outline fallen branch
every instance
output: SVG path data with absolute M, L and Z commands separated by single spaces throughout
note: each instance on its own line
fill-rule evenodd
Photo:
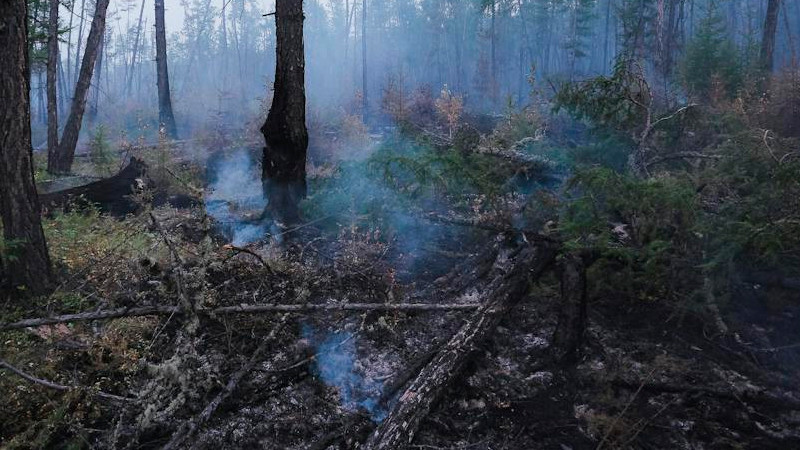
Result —
M 500 233 L 510 233 L 521 232 L 524 239 L 530 241 L 540 241 L 554 243 L 561 242 L 555 237 L 527 230 L 516 229 L 509 224 L 493 223 L 487 222 L 472 218 L 456 216 L 447 216 L 432 212 L 420 215 L 425 219 L 429 221 L 443 224 L 456 226 L 469 227 Z
M 125 402 L 132 401 L 136 399 L 106 393 L 101 391 L 94 391 L 88 388 L 63 385 L 50 381 L 33 376 L 12 365 L 4 360 L 0 359 L 0 368 L 4 368 L 26 380 L 39 385 L 55 390 L 62 391 L 83 390 L 92 395 L 102 398 L 116 401 Z
M 199 308 L 195 312 L 199 314 L 211 316 L 220 315 L 281 312 L 291 313 L 326 311 L 455 311 L 474 310 L 481 305 L 475 304 L 442 304 L 408 303 L 391 304 L 387 303 L 327 303 L 323 304 L 246 304 L 213 308 Z M 158 315 L 183 314 L 183 309 L 177 306 L 149 306 L 145 307 L 131 307 L 79 313 L 50 317 L 27 319 L 5 324 L 0 324 L 0 331 L 63 323 L 110 319 L 125 317 L 134 317 Z
M 710 159 L 719 160 L 723 158 L 721 155 L 705 154 L 700 152 L 688 151 L 684 151 L 680 152 L 676 152 L 666 155 L 654 157 L 644 164 L 648 168 L 666 161 L 678 159 Z
M 172 436 L 170 442 L 163 447 L 164 450 L 179 448 L 183 442 L 191 438 L 198 428 L 207 422 L 222 403 L 234 392 L 245 375 L 251 371 L 259 361 L 261 356 L 267 348 L 275 339 L 278 333 L 283 327 L 287 321 L 288 315 L 284 314 L 270 332 L 268 336 L 263 340 L 252 354 L 249 360 L 236 372 L 231 377 L 221 392 L 204 408 L 202 412 L 183 424 Z
M 241 253 L 247 254 L 256 258 L 262 265 L 266 269 L 269 274 L 275 274 L 271 267 L 263 257 L 257 253 L 253 251 L 246 248 L 242 247 L 235 246 L 231 244 L 226 244 L 228 245 L 223 246 L 223 249 L 234 251 L 234 255 Z
M 506 313 L 520 300 L 525 296 L 531 280 L 539 278 L 553 262 L 556 254 L 557 245 L 540 244 L 516 251 L 511 256 L 511 266 L 503 269 L 504 264 L 498 261 L 496 274 L 488 289 L 488 298 L 470 317 L 457 333 L 445 344 L 412 382 L 400 397 L 387 417 L 370 437 L 362 448 L 366 450 L 381 450 L 405 448 L 412 442 L 422 419 L 426 417 L 433 404 L 453 381 L 476 348 L 483 342 L 488 339 Z

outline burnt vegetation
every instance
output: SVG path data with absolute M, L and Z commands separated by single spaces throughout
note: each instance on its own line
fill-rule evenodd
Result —
M 800 81 L 798 4 L 776 0 L 391 0 L 298 0 L 148 1 L 12 0 L 0 5 L 0 228 L 0 447 L 9 448 L 531 449 L 728 448 L 800 448 Z

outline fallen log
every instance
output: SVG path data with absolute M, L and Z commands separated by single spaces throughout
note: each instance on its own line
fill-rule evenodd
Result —
M 138 211 L 139 206 L 133 197 L 135 193 L 148 185 L 147 172 L 147 166 L 145 162 L 136 158 L 131 158 L 129 164 L 114 176 L 81 186 L 45 194 L 39 196 L 43 210 L 47 213 L 51 213 L 57 210 L 66 210 L 73 206 L 80 208 L 95 205 L 103 212 L 119 217 Z
M 404 311 L 408 312 L 421 311 L 457 311 L 474 310 L 481 305 L 475 304 L 441 304 L 407 303 L 392 304 L 386 303 L 334 303 L 329 304 L 246 304 L 213 308 L 202 308 L 195 310 L 199 314 L 208 316 L 242 314 L 274 313 L 275 312 L 294 313 L 324 311 Z M 111 319 L 125 317 L 139 317 L 144 316 L 181 314 L 184 310 L 178 306 L 147 306 L 143 307 L 129 307 L 69 314 L 51 317 L 27 319 L 9 323 L 0 324 L 0 331 L 64 323 Z
M 488 289 L 487 300 L 469 318 L 457 333 L 440 349 L 436 355 L 424 368 L 399 398 L 385 420 L 379 426 L 362 448 L 368 450 L 392 450 L 405 448 L 412 442 L 420 423 L 443 392 L 453 381 L 478 345 L 488 339 L 506 313 L 525 296 L 531 281 L 540 277 L 556 258 L 557 246 L 549 243 L 540 243 L 534 246 L 514 250 L 511 255 L 501 252 L 494 267 L 496 274 Z M 510 267 L 504 267 L 503 258 L 509 256 Z
M 196 197 L 189 195 L 169 195 L 163 185 L 158 187 L 148 175 L 149 168 L 145 162 L 137 158 L 131 158 L 129 163 L 116 175 L 83 185 L 49 193 L 44 193 L 39 196 L 43 211 L 47 214 L 61 210 L 66 211 L 72 208 L 79 208 L 96 207 L 102 212 L 117 217 L 122 217 L 139 211 L 142 205 L 136 199 L 137 194 L 149 189 L 153 190 L 152 205 L 157 206 L 168 205 L 178 208 L 190 208 L 198 205 L 202 202 Z

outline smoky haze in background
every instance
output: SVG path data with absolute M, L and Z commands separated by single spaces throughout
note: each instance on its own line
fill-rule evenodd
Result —
M 648 59 L 657 51 L 659 12 L 651 7 L 643 36 L 627 36 L 621 17 L 625 3 L 619 0 L 369 0 L 366 24 L 368 98 L 373 120 L 377 118 L 383 90 L 390 78 L 408 94 L 416 87 L 427 83 L 435 93 L 444 85 L 464 96 L 468 110 L 501 111 L 510 103 L 521 104 L 527 102 L 533 66 L 537 82 L 549 92 L 548 79 L 578 79 L 609 71 L 615 55 L 627 48 L 636 48 Z M 178 126 L 189 136 L 212 118 L 236 128 L 260 115 L 268 103 L 275 62 L 274 17 L 262 16 L 275 10 L 273 0 L 166 0 L 169 69 Z M 153 0 L 146 0 L 139 39 L 139 55 L 133 62 L 141 0 L 114 0 L 110 6 L 103 65 L 93 82 L 100 83 L 99 115 L 113 130 L 142 128 L 142 122 L 155 129 L 157 112 L 153 15 Z M 307 85 L 310 117 L 324 110 L 354 109 L 362 84 L 362 0 L 304 0 Z M 741 50 L 760 41 L 765 15 L 764 0 L 734 0 L 716 3 L 724 24 Z M 61 45 L 64 87 L 61 94 L 67 104 L 76 76 L 74 55 L 78 39 L 79 18 L 61 7 L 61 27 L 73 26 Z M 800 2 L 788 2 L 777 26 L 776 67 L 786 66 L 791 57 L 791 45 L 800 45 L 787 31 L 800 29 Z M 712 0 L 696 0 L 679 15 L 680 37 L 674 46 L 680 51 L 707 14 Z M 33 121 L 41 120 L 44 67 L 33 65 Z M 87 34 L 93 1 L 86 0 L 83 40 Z M 82 0 L 73 1 L 78 14 Z

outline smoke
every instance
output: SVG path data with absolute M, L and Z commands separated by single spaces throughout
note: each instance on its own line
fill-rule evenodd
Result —
M 261 218 L 261 214 L 268 203 L 263 193 L 259 174 L 248 152 L 244 150 L 240 150 L 219 158 L 209 160 L 209 184 L 205 198 L 206 212 L 217 221 L 220 229 L 230 238 L 232 244 L 238 246 L 245 245 L 263 239 L 270 230 L 270 222 Z
M 361 408 L 368 412 L 374 422 L 381 422 L 388 412 L 380 404 L 383 387 L 382 383 L 378 382 L 364 374 L 364 368 L 356 359 L 355 336 L 348 332 L 329 333 L 319 338 L 310 325 L 304 324 L 302 328 L 303 337 L 311 342 L 315 347 L 316 362 L 315 366 L 316 374 L 324 383 L 337 389 L 343 408 L 350 411 L 356 411 Z

